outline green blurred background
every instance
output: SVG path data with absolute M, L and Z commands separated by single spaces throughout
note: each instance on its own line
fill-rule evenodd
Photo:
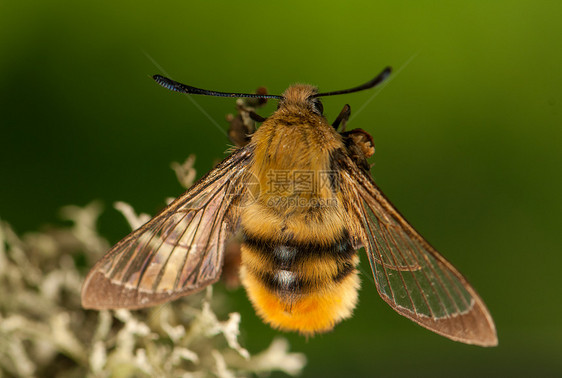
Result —
M 0 6 L 0 94 L 1 156 L 0 215 L 20 232 L 38 229 L 46 223 L 58 223 L 57 210 L 65 204 L 83 204 L 101 198 L 107 207 L 98 227 L 114 242 L 127 233 L 127 225 L 110 204 L 121 199 L 152 215 L 162 206 L 164 197 L 180 195 L 181 189 L 168 165 L 195 153 L 200 176 L 222 157 L 227 145 L 225 114 L 234 110 L 232 99 L 192 97 L 210 115 L 210 119 L 188 98 L 159 88 L 149 77 L 158 72 L 198 87 L 227 91 L 252 91 L 261 84 L 278 94 L 293 82 L 312 82 L 324 90 L 344 89 L 368 80 L 389 64 L 396 73 L 383 89 L 324 99 L 327 118 L 332 120 L 347 102 L 354 113 L 350 126 L 372 132 L 376 145 L 374 176 L 380 186 L 412 224 L 469 278 L 488 304 L 498 326 L 499 348 L 486 349 L 455 343 L 425 330 L 393 312 L 377 295 L 367 264 L 363 261 L 363 286 L 355 316 L 328 334 L 309 339 L 288 335 L 293 350 L 305 352 L 309 359 L 304 377 L 376 376 L 533 376 L 562 374 L 562 178 L 562 2 L 550 1 L 440 2 L 414 1 L 233 2 L 229 1 L 189 2 L 107 1 L 85 2 L 57 1 L 1 1 Z M 252 352 L 266 346 L 277 333 L 260 322 L 241 290 L 229 295 L 229 310 L 243 312 L 244 342 Z M 276 107 L 272 102 L 262 113 L 271 113 Z

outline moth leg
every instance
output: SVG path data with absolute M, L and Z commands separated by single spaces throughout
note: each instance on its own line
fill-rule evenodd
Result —
M 226 244 L 224 259 L 223 264 L 222 276 L 221 277 L 223 281 L 228 289 L 233 289 L 237 288 L 240 284 L 240 279 L 239 274 L 241 262 L 241 245 L 239 241 L 235 240 L 232 240 Z
M 356 163 L 360 167 L 369 173 L 371 167 L 367 159 L 371 157 L 374 154 L 375 150 L 374 142 L 372 136 L 364 130 L 358 128 L 345 132 L 341 132 L 344 142 L 349 151 L 350 156 Z
M 346 127 L 347 122 L 349 119 L 351 112 L 350 105 L 346 104 L 332 124 L 332 125 L 337 131 L 341 123 L 342 128 L 340 132 L 344 132 Z
M 240 147 L 244 147 L 251 140 L 250 135 L 253 134 L 255 128 L 254 123 L 251 119 L 250 121 L 251 123 L 245 121 L 241 114 L 236 115 L 228 114 L 226 119 L 229 123 L 228 136 L 230 140 L 235 146 Z
M 265 121 L 266 119 L 266 118 L 261 116 L 253 111 L 249 111 L 249 115 L 250 117 L 253 121 L 261 123 Z
M 258 98 L 246 98 L 237 100 L 236 104 L 237 114 L 235 115 L 229 114 L 226 118 L 230 125 L 228 132 L 229 139 L 238 147 L 242 147 L 249 143 L 251 136 L 256 131 L 256 122 L 262 122 L 266 119 L 256 113 L 254 109 L 264 106 L 268 99 Z M 261 87 L 256 90 L 256 94 L 267 94 L 267 90 L 263 87 Z

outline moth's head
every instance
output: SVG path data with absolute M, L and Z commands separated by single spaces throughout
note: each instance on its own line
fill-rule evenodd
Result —
M 281 99 L 279 100 L 278 109 L 290 111 L 310 111 L 318 115 L 323 115 L 323 106 L 319 98 L 315 97 L 318 93 L 317 88 L 313 86 L 304 84 L 296 84 L 289 87 L 283 94 Z

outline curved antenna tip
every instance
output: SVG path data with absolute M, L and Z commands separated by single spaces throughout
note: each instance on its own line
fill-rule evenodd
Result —
M 189 93 L 189 90 L 184 86 L 180 83 L 174 81 L 161 75 L 156 74 L 152 76 L 152 77 L 158 84 L 167 89 L 174 91 L 185 93 Z
M 378 85 L 388 78 L 392 71 L 392 67 L 388 66 L 375 77 L 369 81 L 361 85 L 349 89 L 329 92 L 319 93 L 313 95 L 312 97 L 321 97 L 352 93 L 372 88 Z
M 367 89 L 370 87 L 367 85 L 371 85 L 371 87 L 373 87 L 384 81 L 389 77 L 392 72 L 392 67 L 388 66 L 374 78 L 366 85 Z

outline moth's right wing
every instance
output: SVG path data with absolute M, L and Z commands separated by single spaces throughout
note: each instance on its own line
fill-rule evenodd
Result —
M 338 162 L 341 168 L 342 188 L 345 197 L 351 202 L 350 212 L 354 214 L 355 222 L 350 223 L 357 226 L 351 232 L 361 240 L 367 253 L 379 294 L 393 309 L 417 323 L 439 334 L 456 341 L 484 346 L 497 346 L 496 329 L 492 318 L 484 303 L 475 290 L 453 265 L 437 252 L 400 214 L 377 187 L 369 173 L 359 168 L 349 156 L 342 154 Z
M 235 202 L 239 200 L 244 187 L 248 164 L 252 158 L 252 149 L 245 147 L 234 152 L 156 216 L 115 245 L 89 272 L 82 289 L 82 307 L 96 309 L 129 308 L 138 308 L 156 305 L 200 290 L 219 279 L 222 267 L 225 243 L 236 221 L 234 213 Z

